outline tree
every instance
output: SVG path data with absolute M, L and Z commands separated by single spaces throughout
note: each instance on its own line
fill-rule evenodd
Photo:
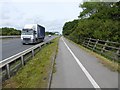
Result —
M 98 39 L 108 40 L 120 42 L 120 32 L 119 28 L 120 24 L 119 19 L 120 21 L 120 1 L 118 2 L 86 2 L 80 5 L 81 8 L 83 8 L 83 10 L 78 17 L 80 18 L 80 19 L 68 22 L 66 22 L 63 28 L 63 35 L 66 36 L 72 40 L 76 42 L 80 41 L 77 39 L 85 37 L 90 37 Z
M 80 8 L 83 8 L 83 13 L 82 11 L 78 17 L 81 18 L 88 18 L 95 19 L 93 18 L 104 19 L 111 19 L 120 20 L 120 1 L 118 2 L 85 2 L 84 4 L 80 4 Z
M 75 21 L 67 22 L 66 22 L 63 28 L 63 35 L 68 35 L 73 32 L 75 28 L 76 28 L 78 24 L 78 20 L 73 20 Z
M 19 30 L 17 30 L 13 28 L 3 27 L 5 28 L 0 28 L 0 34 L 3 35 L 20 35 L 21 33 L 21 31 Z

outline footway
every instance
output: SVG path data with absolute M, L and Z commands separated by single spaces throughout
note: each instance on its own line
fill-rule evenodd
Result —
M 74 44 L 70 42 L 66 39 L 62 37 L 59 41 L 59 47 L 58 54 L 56 58 L 56 71 L 53 75 L 52 81 L 51 88 L 118 88 L 118 73 L 116 72 L 114 72 L 103 66 L 99 61 L 99 59 L 85 51 L 81 49 L 77 46 Z

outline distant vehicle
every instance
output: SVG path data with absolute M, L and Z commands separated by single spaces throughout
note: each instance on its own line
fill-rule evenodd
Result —
M 48 36 L 51 37 L 50 33 Z
M 24 25 L 26 26 L 22 29 L 21 38 L 23 44 L 37 43 L 38 43 L 44 40 L 45 36 L 45 28 L 43 26 L 36 24 L 27 24 L 29 25 Z

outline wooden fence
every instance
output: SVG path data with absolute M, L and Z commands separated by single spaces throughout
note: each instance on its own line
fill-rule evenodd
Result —
M 120 43 L 116 42 L 112 42 L 107 40 L 107 41 L 96 39 L 90 38 L 87 38 L 83 39 L 79 39 L 80 41 L 79 42 L 84 46 L 102 55 L 110 59 L 115 61 L 120 62 Z

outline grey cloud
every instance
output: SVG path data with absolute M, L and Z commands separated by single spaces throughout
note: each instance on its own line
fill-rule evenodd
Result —
M 1 19 L 9 19 L 10 17 L 11 16 L 7 16 L 9 15 L 2 12 L 0 16 Z
M 9 14 L 10 12 L 7 8 L 3 7 L 3 4 L 1 8 L 2 8 L 2 10 L 0 15 L 0 19 L 9 19 L 10 18 Z

